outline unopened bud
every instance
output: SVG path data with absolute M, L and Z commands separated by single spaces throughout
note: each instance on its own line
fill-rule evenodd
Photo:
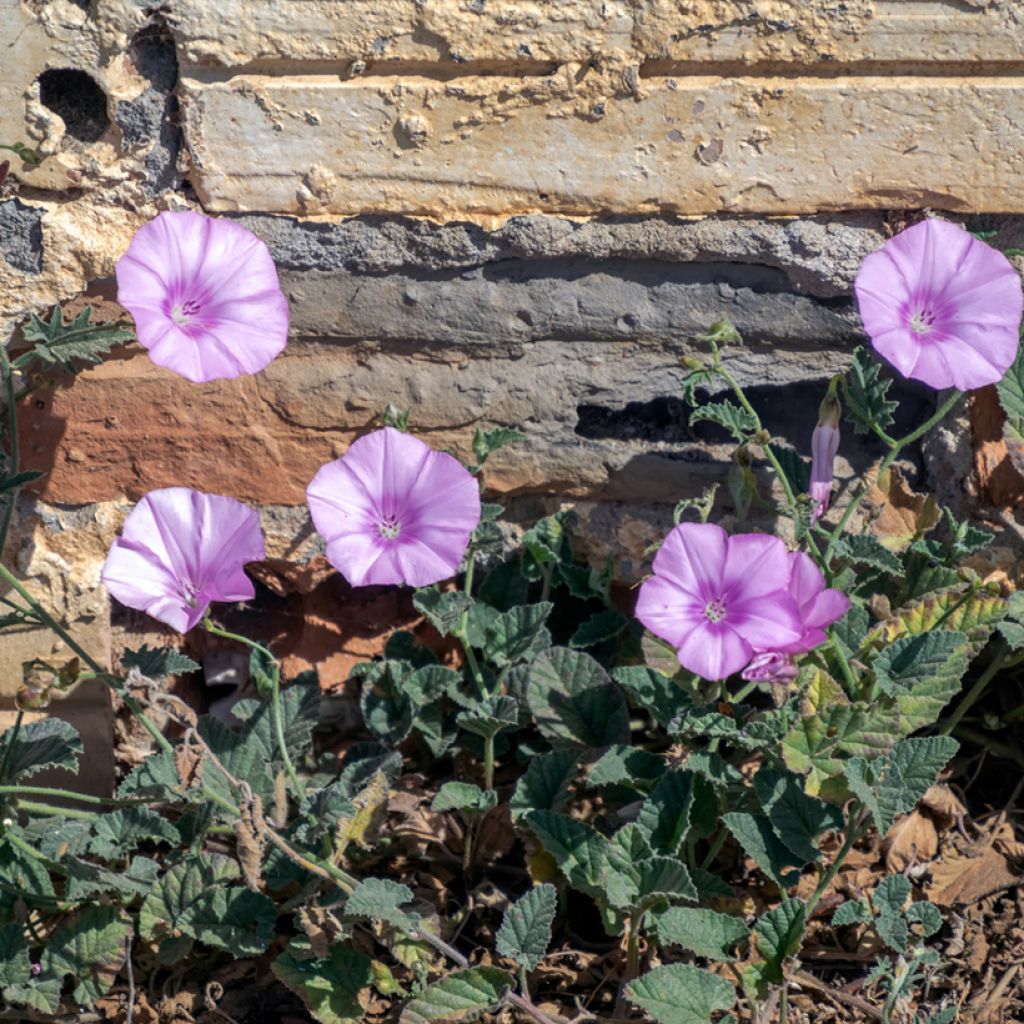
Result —
M 696 357 L 687 355 L 682 357 L 681 360 L 682 365 L 687 369 L 693 371 L 697 371 L 704 368 L 704 363 Z

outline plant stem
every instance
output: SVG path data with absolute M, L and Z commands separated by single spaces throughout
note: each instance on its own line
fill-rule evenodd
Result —
M 62 808 L 47 804 L 28 800 L 19 799 L 16 806 L 22 810 L 53 817 L 63 817 L 87 820 L 95 820 L 97 812 L 78 809 Z
M 31 595 L 6 567 L 0 561 L 0 578 L 9 584 L 27 604 L 43 625 L 50 629 L 93 671 L 109 683 L 113 677 L 73 639 L 70 635 Z M 111 685 L 131 713 L 138 719 L 162 749 L 167 752 L 173 751 L 173 747 L 154 722 L 150 719 L 136 699 L 126 691 Z
M 20 453 L 13 371 L 4 344 L 0 341 L 0 375 L 2 375 L 7 408 L 9 443 L 7 465 L 7 476 L 15 476 L 20 470 Z M 0 557 L 2 557 L 13 515 L 15 505 L 20 488 L 15 487 L 5 495 L 3 515 L 0 521 Z
M 528 986 L 528 982 L 526 969 L 524 966 L 520 966 L 519 973 L 519 978 L 521 991 L 524 998 L 528 999 L 530 998 Z
M 1002 641 L 999 649 L 973 686 L 954 711 L 943 724 L 940 730 L 940 735 L 949 735 L 955 730 L 965 715 L 983 694 L 988 685 L 1003 666 L 1009 653 L 1009 647 Z
M 780 991 L 779 1016 L 779 1024 L 788 1024 L 788 999 L 787 980 L 783 978 Z
M 839 663 L 842 674 L 847 684 L 850 697 L 855 698 L 857 694 L 857 682 L 847 658 L 833 630 L 829 630 L 830 640 L 833 651 Z
M 485 788 L 489 790 L 493 789 L 495 762 L 495 735 L 492 734 L 484 738 L 484 748 L 485 760 L 484 764 L 485 780 Z
M 1019 750 L 1007 744 L 1002 743 L 993 738 L 990 734 L 961 725 L 954 730 L 955 737 L 965 739 L 980 746 L 989 753 L 1014 763 L 1024 769 L 1024 757 Z
M 863 803 L 857 799 L 850 808 L 845 839 L 840 849 L 837 853 L 829 869 L 819 882 L 817 887 L 805 906 L 805 922 L 809 921 L 816 906 L 836 876 L 854 844 L 863 834 L 865 830 L 859 827 L 858 822 L 864 807 Z
M 468 628 L 469 608 L 462 613 L 457 631 L 454 634 L 462 646 L 475 684 L 481 697 L 488 696 L 482 672 L 479 664 L 468 638 Z M 471 593 L 475 567 L 475 551 L 471 546 L 467 554 L 468 559 L 463 588 L 464 593 L 471 597 Z
M 263 653 L 273 666 L 272 677 L 272 690 L 270 700 L 271 719 L 281 757 L 298 800 L 301 801 L 305 795 L 305 789 L 300 780 L 287 748 L 281 712 L 281 698 L 280 687 L 281 665 L 268 648 L 244 636 L 230 632 L 215 624 L 208 613 L 203 620 L 203 626 L 211 634 L 241 643 L 251 650 Z
M 961 392 L 954 390 L 930 418 L 913 431 L 901 438 L 891 442 L 889 451 L 883 460 L 875 477 L 874 483 L 889 469 L 902 449 L 922 437 L 945 417 L 962 396 Z M 865 483 L 859 488 L 857 493 L 848 503 L 840 520 L 830 538 L 824 554 L 824 563 L 829 566 L 836 545 L 843 534 L 847 525 L 868 492 L 870 484 Z
M 727 838 L 727 832 L 725 828 L 721 828 L 718 833 L 702 863 L 700 866 L 702 870 L 708 870 L 722 848 Z
M 8 795 L 33 797 L 37 796 L 50 797 L 95 805 L 117 807 L 151 805 L 154 801 L 143 799 L 124 799 L 100 797 L 68 791 L 60 788 L 31 786 L 32 785 L 0 785 L 0 795 Z
M 15 721 L 11 729 L 11 735 L 9 740 L 6 745 L 2 762 L 0 765 L 0 780 L 6 778 L 7 767 L 15 745 L 17 740 L 24 716 L 24 711 L 19 708 L 16 715 Z

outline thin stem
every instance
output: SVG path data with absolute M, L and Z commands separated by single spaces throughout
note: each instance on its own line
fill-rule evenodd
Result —
M 528 985 L 528 981 L 526 969 L 524 966 L 520 966 L 519 973 L 519 978 L 521 991 L 524 998 L 528 999 L 530 998 Z
M 8 419 L 7 431 L 9 436 L 7 475 L 14 476 L 20 471 L 20 446 L 17 421 L 16 400 L 13 371 L 4 344 L 0 342 L 0 374 L 3 380 Z M 0 521 L 0 557 L 2 557 L 10 526 L 16 501 L 20 488 L 16 487 L 5 495 L 3 515 Z
M 857 682 L 847 658 L 838 639 L 834 634 L 834 630 L 830 630 L 830 640 L 833 651 L 839 663 L 842 674 L 847 684 L 849 693 L 851 697 L 857 697 Z
M 30 844 L 26 842 L 15 831 L 5 830 L 4 837 L 14 846 L 29 856 L 43 864 L 52 872 L 62 876 L 67 876 L 67 870 L 61 865 L 35 850 Z
M 112 679 L 108 672 L 72 638 L 68 631 L 57 622 L 52 615 L 43 608 L 5 566 L 0 561 L 0 578 L 9 584 L 27 604 L 40 621 L 60 637 L 75 654 L 91 669 L 106 680 Z M 167 752 L 171 752 L 173 747 L 154 722 L 150 719 L 136 699 L 126 691 L 112 687 L 132 714 L 138 719 L 162 749 Z
M 955 730 L 965 715 L 983 694 L 988 685 L 1003 666 L 1009 653 L 1009 648 L 1003 643 L 987 667 L 982 673 L 971 689 L 952 713 L 943 724 L 940 730 L 940 735 L 949 735 Z
M 203 620 L 204 629 L 214 635 L 241 643 L 251 650 L 263 653 L 273 666 L 272 677 L 272 690 L 270 700 L 271 719 L 281 757 L 299 801 L 305 797 L 305 789 L 300 780 L 287 748 L 281 712 L 280 680 L 281 672 L 280 664 L 268 648 L 242 635 L 230 632 L 217 625 L 208 614 Z
M 854 844 L 863 834 L 865 830 L 859 827 L 858 823 L 864 807 L 863 803 L 858 800 L 850 807 L 846 835 L 842 846 L 836 855 L 829 869 L 819 882 L 817 887 L 807 903 L 805 909 L 805 922 L 809 921 L 816 906 L 838 873 Z
M 144 799 L 122 799 L 101 797 L 73 792 L 58 788 L 33 786 L 29 785 L 0 785 L 0 795 L 27 796 L 31 797 L 38 796 L 72 800 L 77 802 L 97 805 L 117 807 L 139 805 L 150 805 L 152 801 Z
M 996 740 L 989 734 L 960 724 L 954 731 L 955 737 L 965 739 L 981 747 L 988 753 L 1013 762 L 1024 769 L 1024 755 L 1014 747 Z
M 0 765 L 0 779 L 6 778 L 8 764 L 18 737 L 19 732 L 24 718 L 24 711 L 19 708 L 16 715 L 15 721 L 12 727 L 10 740 L 7 742 L 2 762 Z
M 495 762 L 495 735 L 492 734 L 484 738 L 484 747 L 485 761 L 484 765 L 485 779 L 485 788 L 489 790 L 493 789 Z
M 28 800 L 19 799 L 16 806 L 21 810 L 52 817 L 62 817 L 89 820 L 95 820 L 97 812 L 78 809 L 64 808 Z
M 788 1024 L 788 1001 L 787 980 L 783 978 L 780 991 L 779 1018 L 779 1024 Z
M 469 608 L 461 614 L 459 625 L 454 634 L 462 645 L 471 674 L 480 696 L 484 698 L 488 695 L 481 668 L 468 638 L 468 630 Z M 471 597 L 472 586 L 475 568 L 475 551 L 471 546 L 467 554 L 468 562 L 463 586 L 463 590 L 466 595 Z
M 700 866 L 702 870 L 708 870 L 712 865 L 723 846 L 727 838 L 727 832 L 723 827 L 719 831 L 708 852 Z
M 895 441 L 890 440 L 890 450 L 884 459 L 875 477 L 876 483 L 891 466 L 902 449 L 917 440 L 939 423 L 962 397 L 962 392 L 954 391 L 939 407 L 931 417 L 912 432 Z M 830 538 L 824 554 L 824 563 L 830 564 L 836 545 L 843 534 L 847 525 L 868 492 L 870 486 L 866 483 L 859 488 L 857 493 L 848 503 L 840 520 Z

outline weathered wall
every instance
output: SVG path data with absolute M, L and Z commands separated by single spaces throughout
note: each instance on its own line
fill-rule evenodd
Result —
M 729 357 L 779 435 L 804 448 L 824 384 L 861 337 L 849 289 L 860 259 L 923 207 L 992 227 L 1000 245 L 1024 242 L 1024 6 L 1015 0 L 564 0 L 556 4 L 506 0 L 173 0 L 156 8 L 129 0 L 0 0 L 0 142 L 27 142 L 45 158 L 0 185 L 0 326 L 6 331 L 27 313 L 87 292 L 110 315 L 112 268 L 138 226 L 161 209 L 195 207 L 238 219 L 270 244 L 292 305 L 293 337 L 286 353 L 257 378 L 195 386 L 153 366 L 137 347 L 39 395 L 24 414 L 24 463 L 48 474 L 23 504 L 8 557 L 101 659 L 109 656 L 111 619 L 97 576 L 103 555 L 132 501 L 148 489 L 180 482 L 260 504 L 284 591 L 278 612 L 292 664 L 319 663 L 329 683 L 343 677 L 352 658 L 373 650 L 375 631 L 410 612 L 398 600 L 353 596 L 308 561 L 319 553 L 301 505 L 306 481 L 390 403 L 413 409 L 415 427 L 437 445 L 465 453 L 475 426 L 514 425 L 529 439 L 489 464 L 488 482 L 522 518 L 574 502 L 594 557 L 615 553 L 621 578 L 636 578 L 675 501 L 721 478 L 728 449 L 714 432 L 690 428 L 678 397 L 682 357 L 711 320 L 728 315 L 747 341 Z M 943 499 L 1001 514 L 1018 499 L 983 396 L 975 399 L 976 446 L 964 420 L 928 450 Z M 54 653 L 39 635 L 0 639 L 0 695 L 14 691 L 23 657 Z M 874 452 L 849 440 L 841 474 L 865 467 Z M 906 422 L 916 421 L 930 397 L 904 386 Z M 94 689 L 67 702 L 88 709 L 106 706 Z M 153 640 L 140 618 L 121 615 L 122 629 Z

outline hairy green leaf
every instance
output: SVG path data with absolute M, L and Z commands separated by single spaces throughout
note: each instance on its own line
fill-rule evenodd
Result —
M 578 753 L 571 748 L 552 751 L 530 759 L 525 772 L 518 781 L 510 801 L 510 809 L 513 820 L 521 819 L 529 812 L 535 810 L 554 811 L 561 807 L 568 798 L 570 785 L 577 773 Z
M 666 726 L 680 714 L 692 706 L 692 700 L 679 685 L 669 677 L 654 669 L 641 666 L 619 667 L 613 671 L 612 676 L 627 692 L 631 698 L 648 711 L 659 725 Z
M 442 785 L 433 799 L 431 806 L 432 810 L 441 812 L 451 810 L 486 811 L 496 806 L 497 796 L 495 790 L 483 790 L 473 784 L 457 781 L 449 781 Z
M 785 960 L 799 951 L 805 927 L 806 906 L 802 900 L 795 898 L 788 898 L 758 919 L 754 929 L 755 945 L 765 959 L 767 966 L 766 979 L 776 983 L 781 982 L 783 977 L 783 967 Z
M 273 974 L 299 997 L 320 1024 L 361 1024 L 365 1019 L 365 1012 L 359 1000 L 360 994 L 373 983 L 372 962 L 367 956 L 351 948 L 340 945 L 332 945 L 327 958 L 301 957 L 298 953 L 306 952 L 296 940 L 272 964 Z
M 133 327 L 123 322 L 92 323 L 92 307 L 86 306 L 72 321 L 65 323 L 60 305 L 54 305 L 48 323 L 32 313 L 22 331 L 26 341 L 35 342 L 31 351 L 19 356 L 14 362 L 15 368 L 24 369 L 34 362 L 44 368 L 59 366 L 71 373 L 77 372 L 81 365 L 98 364 L 111 349 L 135 339 Z
M 753 415 L 730 400 L 726 399 L 720 402 L 708 402 L 697 407 L 691 414 L 689 421 L 690 427 L 701 421 L 709 421 L 724 427 L 740 443 L 746 442 L 758 427 Z
M 660 1024 L 710 1024 L 714 1013 L 730 1009 L 734 1005 L 736 996 L 732 985 L 724 978 L 688 964 L 678 963 L 657 967 L 628 985 L 627 994 L 629 1000 L 647 1012 Z
M 879 935 L 888 946 L 898 952 L 902 952 L 907 948 L 910 938 L 909 922 L 903 912 L 903 908 L 910 897 L 912 889 L 909 879 L 902 875 L 893 875 L 885 878 L 879 883 L 871 897 L 877 916 L 875 926 Z
M 174 648 L 168 647 L 152 648 L 144 644 L 137 649 L 124 651 L 121 655 L 120 662 L 123 669 L 137 668 L 142 675 L 154 679 L 191 673 L 199 670 L 201 666 L 195 661 Z
M 543 624 L 553 608 L 552 602 L 539 602 L 534 604 L 513 607 L 507 612 L 495 613 L 493 609 L 488 609 L 489 619 L 482 628 L 477 627 L 471 635 L 471 641 L 483 651 L 485 658 L 501 669 L 522 660 L 528 660 L 551 644 L 551 636 Z M 487 607 L 477 604 L 470 613 L 470 623 L 474 623 L 479 610 Z
M 796 776 L 763 767 L 754 778 L 755 792 L 779 838 L 803 863 L 816 862 L 821 858 L 816 842 L 823 832 L 841 830 L 843 823 L 842 810 L 804 793 L 802 781 Z
M 583 822 L 545 810 L 536 810 L 528 813 L 525 818 L 526 823 L 537 836 L 544 847 L 573 886 L 597 899 L 603 898 L 607 863 L 608 841 L 591 827 Z
M 646 790 L 664 774 L 667 766 L 665 760 L 657 755 L 643 749 L 619 744 L 609 748 L 589 770 L 588 780 L 591 785 L 598 786 L 619 784 Z
M 716 961 L 736 961 L 735 946 L 749 938 L 749 930 L 742 919 L 703 908 L 673 906 L 652 916 L 650 923 L 660 945 L 677 945 L 697 955 Z
M 678 853 L 689 828 L 695 778 L 691 772 L 684 770 L 675 770 L 664 775 L 640 808 L 637 823 L 654 849 L 674 855 Z
M 485 738 L 492 737 L 504 730 L 518 729 L 519 723 L 519 704 L 514 698 L 506 696 L 490 696 L 480 701 L 474 708 L 458 713 L 456 720 L 458 725 L 467 731 Z
M 347 917 L 364 918 L 383 921 L 403 931 L 410 931 L 418 927 L 418 916 L 401 909 L 403 905 L 412 901 L 414 897 L 412 891 L 406 886 L 390 879 L 380 878 L 367 878 L 360 882 L 346 900 L 344 909 Z
M 870 907 L 862 900 L 856 900 L 848 899 L 834 911 L 831 923 L 835 927 L 841 927 L 846 925 L 871 923 L 873 917 Z
M 479 966 L 453 972 L 437 982 L 428 986 L 404 1007 L 398 1024 L 428 1024 L 433 1021 L 448 1024 L 463 1024 L 498 1006 L 513 986 L 513 980 L 507 972 L 488 966 Z
M 514 960 L 529 971 L 535 970 L 546 954 L 551 938 L 552 926 L 557 909 L 557 891 L 553 885 L 545 883 L 530 890 L 506 911 L 496 939 L 496 947 L 499 954 Z
M 508 428 L 501 427 L 488 430 L 476 429 L 472 444 L 474 456 L 478 466 L 482 466 L 491 454 L 510 444 L 527 440 L 526 435 L 518 431 Z
M 803 859 L 793 854 L 776 835 L 767 817 L 743 812 L 728 812 L 721 818 L 744 850 L 764 873 L 781 887 L 794 886 L 799 880 Z
M 575 631 L 569 641 L 569 646 L 575 649 L 583 649 L 595 646 L 618 635 L 625 629 L 629 622 L 622 614 L 613 609 L 605 609 L 594 614 L 582 623 Z
M 56 717 L 50 717 L 25 724 L 17 731 L 12 727 L 0 735 L 0 765 L 5 765 L 0 780 L 5 783 L 26 778 L 46 769 L 59 768 L 77 772 L 79 758 L 83 751 L 82 741 L 77 731 L 68 722 Z
M 853 363 L 844 383 L 848 420 L 853 423 L 856 434 L 870 434 L 873 424 L 885 431 L 893 422 L 893 414 L 899 404 L 889 399 L 887 395 L 892 383 L 891 379 L 880 377 L 881 366 L 869 354 L 863 346 L 858 346 L 854 352 Z
M 243 956 L 255 956 L 265 951 L 273 940 L 277 914 L 276 906 L 267 896 L 242 887 L 233 886 L 216 888 L 204 893 L 179 916 L 178 924 L 187 935 L 205 944 Z
M 902 573 L 903 566 L 899 558 L 881 544 L 877 538 L 867 533 L 857 535 L 846 535 L 836 544 L 835 551 L 838 556 L 859 564 L 865 565 L 883 572 L 898 575 Z
M 171 823 L 156 812 L 144 807 L 129 807 L 106 813 L 98 817 L 93 825 L 93 837 L 87 842 L 86 851 L 105 860 L 122 856 L 143 841 L 163 842 L 178 845 L 181 836 Z
M 424 614 L 442 636 L 447 636 L 458 628 L 463 616 L 473 604 L 473 598 L 461 591 L 441 592 L 432 588 L 421 588 L 414 593 L 413 602 L 416 609 Z
M 73 997 L 80 1003 L 90 1004 L 109 990 L 127 955 L 127 940 L 131 932 L 131 922 L 117 907 L 97 905 L 81 910 L 63 923 L 50 937 L 46 945 L 41 962 L 44 974 L 51 973 L 59 977 L 71 974 L 78 980 Z

